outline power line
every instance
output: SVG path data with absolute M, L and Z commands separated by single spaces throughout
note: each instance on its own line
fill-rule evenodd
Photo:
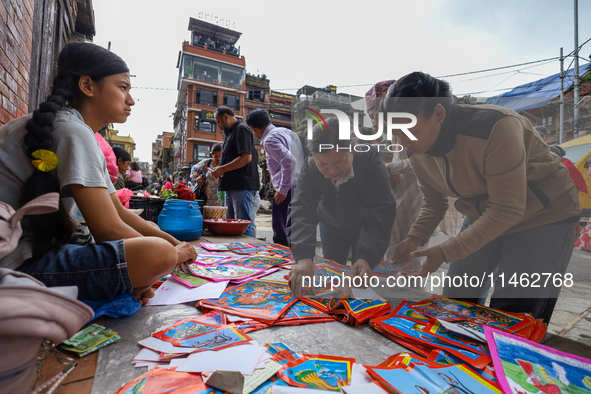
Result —
M 549 61 L 558 60 L 561 58 L 559 57 L 552 57 L 554 58 L 549 58 L 536 61 L 528 62 L 514 65 L 498 67 L 489 69 L 475 71 L 448 75 L 435 77 L 438 78 L 446 78 L 465 75 L 473 74 L 491 71 L 495 71 L 497 70 L 511 68 L 520 66 Z

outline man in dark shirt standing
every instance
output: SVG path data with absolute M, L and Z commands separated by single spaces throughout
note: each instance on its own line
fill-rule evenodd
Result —
M 225 136 L 222 152 L 220 166 L 213 169 L 211 173 L 215 178 L 221 177 L 219 189 L 226 192 L 226 205 L 228 209 L 225 217 L 239 219 L 250 220 L 250 212 L 254 195 L 259 191 L 259 180 L 257 166 L 258 155 L 254 145 L 254 139 L 253 134 L 249 127 L 238 120 L 231 109 L 225 106 L 219 106 L 214 113 L 215 119 L 219 127 L 224 130 Z M 252 223 L 244 234 L 253 237 Z

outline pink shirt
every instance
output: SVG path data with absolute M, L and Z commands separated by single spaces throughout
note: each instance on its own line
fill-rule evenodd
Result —
M 139 183 L 141 184 L 142 182 L 142 175 L 141 171 L 136 171 L 129 169 L 128 169 L 125 174 L 126 175 L 130 175 L 130 177 L 129 181 Z

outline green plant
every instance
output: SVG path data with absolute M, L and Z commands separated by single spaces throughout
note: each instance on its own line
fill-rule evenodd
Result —
M 184 70 L 184 76 L 192 78 L 193 77 L 194 69 L 193 65 L 188 64 L 190 65 L 185 65 Z

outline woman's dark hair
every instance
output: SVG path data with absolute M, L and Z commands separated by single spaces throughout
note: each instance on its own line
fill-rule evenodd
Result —
M 351 133 L 347 133 L 348 139 L 339 139 L 339 123 L 337 118 L 333 117 L 328 117 L 326 120 L 326 126 L 322 123 L 316 124 L 313 129 L 313 138 L 308 143 L 308 148 L 311 153 L 320 153 L 322 144 L 323 150 L 331 150 L 327 147 L 331 145 L 338 150 L 345 150 L 354 153 L 353 147 L 355 142 L 355 140 Z
M 136 161 L 132 161 L 130 165 L 130 169 L 134 171 L 140 171 L 140 167 L 138 163 Z
M 51 92 L 46 101 L 40 104 L 38 109 L 33 112 L 31 119 L 25 125 L 27 132 L 24 138 L 28 156 L 33 160 L 32 153 L 40 149 L 55 151 L 55 145 L 52 133 L 57 112 L 65 107 L 77 108 L 84 99 L 78 85 L 81 76 L 89 76 L 93 81 L 100 82 L 104 77 L 130 71 L 122 59 L 113 53 L 95 44 L 77 42 L 66 45 L 62 50 L 58 58 L 56 75 L 53 81 Z M 74 230 L 73 220 L 60 202 L 60 208 L 58 212 L 48 214 L 27 216 L 24 224 L 27 231 L 33 235 L 34 257 L 39 257 L 51 249 L 57 249 L 70 240 Z M 51 192 L 60 192 L 59 181 L 55 170 L 46 172 L 34 170 L 22 189 L 20 199 L 22 205 L 41 195 Z M 58 160 L 66 159 L 59 156 Z
M 220 153 L 222 150 L 222 144 L 220 143 L 215 143 L 212 147 L 210 154 L 210 156 L 213 156 L 214 153 L 219 151 Z
M 248 126 L 251 126 L 258 129 L 263 129 L 271 123 L 269 115 L 267 111 L 261 108 L 260 108 L 253 111 L 249 112 L 246 118 L 246 122 Z
M 167 182 L 171 182 L 172 184 L 172 178 L 169 176 L 167 176 L 166 179 Z
M 118 159 L 122 159 L 123 162 L 131 161 L 131 156 L 124 148 L 120 147 L 113 147 L 113 150 L 115 154 L 117 162 L 120 160 Z
M 405 112 L 426 117 L 431 117 L 437 104 L 441 104 L 448 113 L 453 107 L 453 96 L 449 84 L 445 81 L 437 79 L 423 72 L 416 71 L 405 76 L 399 79 L 389 87 L 386 96 L 382 101 L 380 108 L 380 112 Z

